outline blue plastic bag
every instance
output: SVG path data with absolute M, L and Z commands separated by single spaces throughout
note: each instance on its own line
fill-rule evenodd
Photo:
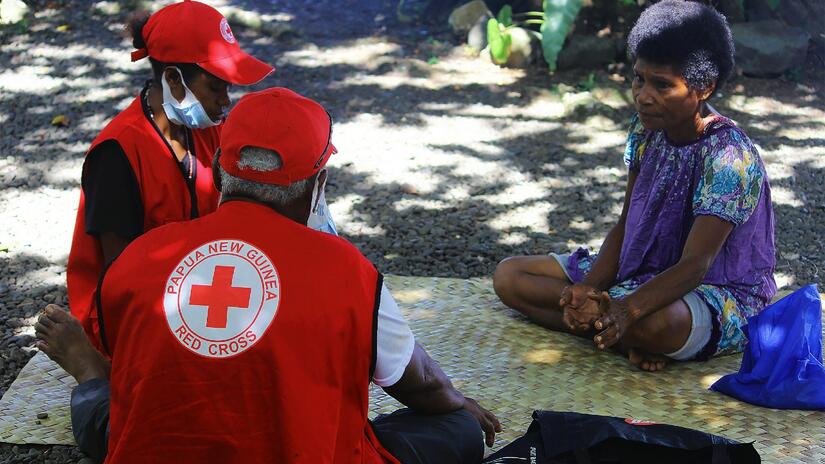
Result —
M 744 329 L 748 339 L 739 373 L 726 375 L 709 388 L 746 402 L 766 407 L 783 409 L 825 410 L 825 368 L 823 368 L 822 347 L 821 302 L 815 285 L 807 285 L 764 309 L 760 314 L 748 318 L 748 323 Z

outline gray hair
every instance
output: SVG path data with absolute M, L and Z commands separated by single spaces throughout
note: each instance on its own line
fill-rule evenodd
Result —
M 221 168 L 220 171 L 222 196 L 240 196 L 250 198 L 264 203 L 284 206 L 301 197 L 306 191 L 313 177 L 301 180 L 286 186 L 266 184 L 240 178 L 229 174 Z M 282 157 L 275 151 L 250 146 L 241 149 L 238 166 L 262 172 L 269 172 L 282 168 Z

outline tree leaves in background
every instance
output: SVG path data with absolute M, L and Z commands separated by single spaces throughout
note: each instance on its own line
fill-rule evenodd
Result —
M 491 57 L 494 63 L 501 65 L 506 63 L 510 53 L 512 39 L 505 27 L 494 18 L 490 18 L 487 23 L 487 36 Z
M 562 48 L 569 32 L 582 6 L 582 0 L 544 0 L 544 6 L 545 18 L 544 22 L 541 26 L 542 46 L 544 57 L 551 71 L 556 71 L 558 55 Z

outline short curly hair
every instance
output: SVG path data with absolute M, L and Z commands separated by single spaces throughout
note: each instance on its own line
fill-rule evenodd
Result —
M 664 0 L 646 9 L 641 15 L 628 36 L 628 51 L 631 61 L 635 62 L 638 57 L 657 64 L 672 65 L 677 68 L 690 87 L 699 90 L 705 90 L 715 82 L 717 90 L 731 76 L 734 66 L 734 47 L 732 35 L 725 17 L 711 7 L 688 0 Z

